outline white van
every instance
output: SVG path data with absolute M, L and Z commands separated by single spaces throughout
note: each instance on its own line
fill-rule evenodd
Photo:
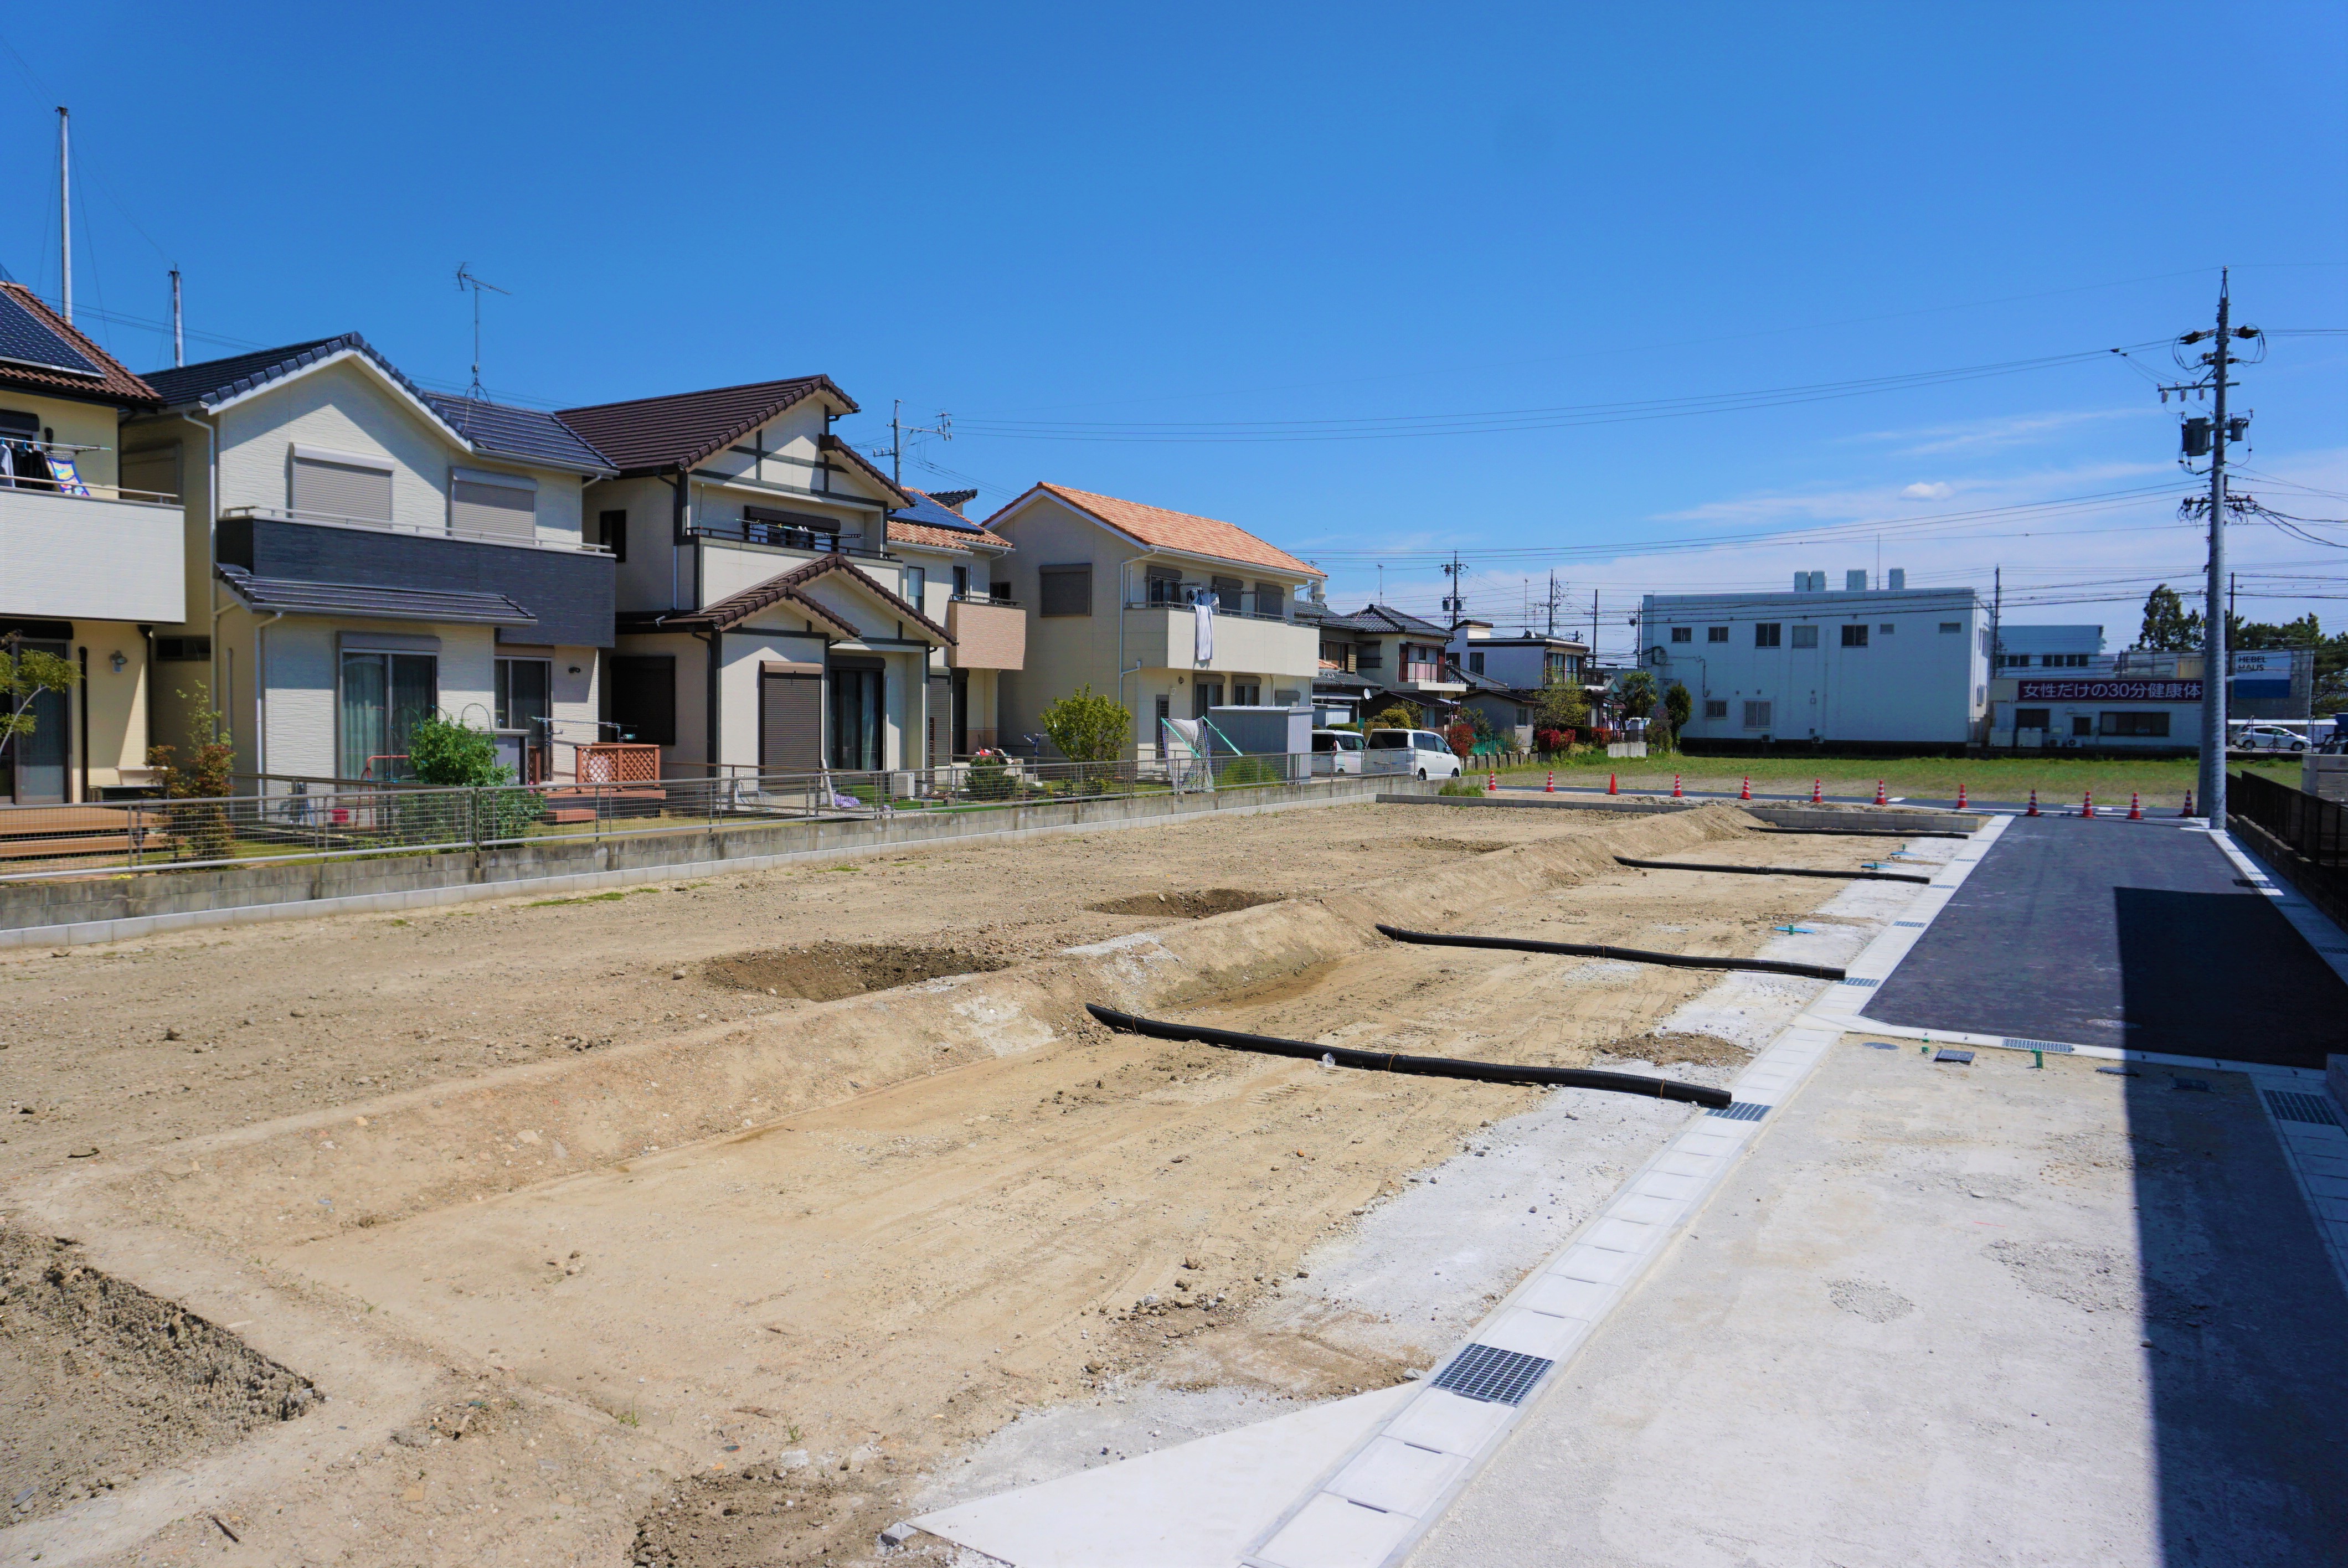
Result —
M 1363 770 L 1364 737 L 1356 732 L 1315 728 L 1312 733 L 1313 761 L 1312 771 L 1315 776 L 1327 776 L 1359 774 Z
M 1422 780 L 1456 778 L 1463 772 L 1460 761 L 1438 733 L 1425 730 L 1379 729 L 1369 732 L 1365 737 L 1365 771 L 1374 774 L 1412 774 Z

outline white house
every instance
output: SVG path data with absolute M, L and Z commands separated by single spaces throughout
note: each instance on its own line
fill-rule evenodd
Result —
M 587 503 L 597 535 L 616 557 L 618 621 L 609 713 L 622 738 L 659 745 L 662 775 L 910 768 L 937 754 L 947 682 L 931 679 L 935 653 L 954 644 L 947 627 L 913 603 L 911 570 L 891 548 L 889 516 L 916 501 L 829 429 L 858 405 L 825 376 L 814 375 L 563 410 L 560 417 L 607 456 L 618 474 L 593 486 Z
M 1031 610 L 1025 668 L 1004 673 L 1004 724 L 1010 736 L 1039 733 L 1043 709 L 1085 684 L 1122 702 L 1135 714 L 1135 744 L 1154 747 L 1162 718 L 1203 716 L 1210 707 L 1309 704 L 1319 667 L 1320 633 L 1294 615 L 1298 592 L 1324 579 L 1317 569 L 1231 523 L 1041 482 L 989 518 L 988 528 L 1017 548 L 1006 569 L 1014 596 Z M 1212 614 L 1201 617 L 1198 601 L 1211 593 Z
M 1980 742 L 1989 698 L 1990 615 L 1972 589 L 1908 589 L 1902 573 L 1892 571 L 1887 587 L 1869 589 L 1866 573 L 1854 571 L 1840 592 L 1823 589 L 1824 573 L 1797 573 L 1796 590 L 1787 593 L 1650 595 L 1643 599 L 1639 626 L 1643 664 L 1663 689 L 1684 684 L 1693 701 L 1687 739 L 1725 743 L 1811 742 L 1889 746 L 1960 746 Z
M 1000 682 L 1003 672 L 1024 667 L 1026 621 L 1025 611 L 1012 600 L 1011 583 L 1002 576 L 1002 561 L 1012 550 L 1008 540 L 964 517 L 961 510 L 976 491 L 926 492 L 908 488 L 914 504 L 889 514 L 889 550 L 906 569 L 906 599 L 944 626 L 954 641 L 931 652 L 928 753 L 933 762 L 999 747 Z
M 612 641 L 612 556 L 582 528 L 584 487 L 613 471 L 602 456 L 551 415 L 421 391 L 355 333 L 150 374 L 163 409 L 124 424 L 125 459 L 147 488 L 185 497 L 184 569 L 191 603 L 157 629 L 159 739 L 185 743 L 191 706 L 176 696 L 201 685 L 228 724 L 240 774 L 376 780 L 405 775 L 408 729 L 433 712 L 501 733 L 510 761 L 529 778 L 560 775 L 577 745 L 595 739 L 602 650 Z

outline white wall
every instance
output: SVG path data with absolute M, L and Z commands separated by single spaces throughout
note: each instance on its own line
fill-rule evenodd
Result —
M 444 713 L 486 729 L 494 716 L 495 644 L 493 628 L 291 617 L 272 622 L 239 609 L 223 617 L 222 630 L 229 646 L 237 651 L 234 721 L 239 743 L 238 771 L 331 777 L 338 773 L 338 720 L 339 632 L 376 631 L 405 637 L 438 635 L 439 707 Z M 258 681 L 266 679 L 266 696 L 256 697 Z M 255 734 L 263 735 L 261 746 L 251 744 Z M 254 727 L 265 717 L 265 733 Z

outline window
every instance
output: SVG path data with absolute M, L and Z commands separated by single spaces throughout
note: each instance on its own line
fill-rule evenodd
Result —
M 1715 644 L 1725 643 L 1729 641 L 1729 630 L 1725 625 L 1707 627 L 1707 642 Z
M 453 532 L 525 539 L 535 536 L 536 482 L 526 477 L 452 467 L 449 497 L 449 525 Z
M 495 661 L 494 727 L 500 731 L 522 733 L 519 744 L 524 759 L 513 783 L 536 783 L 549 776 L 551 749 L 551 661 L 534 658 L 499 658 Z
M 1302 699 L 1300 691 L 1291 689 L 1275 690 L 1273 700 L 1276 705 L 1288 708 L 1293 708 L 1301 704 Z
M 1891 635 L 1897 630 L 1896 623 L 1879 623 L 1877 630 L 1879 635 Z
M 1242 586 L 1241 580 L 1234 578 L 1217 576 L 1210 579 L 1210 589 L 1218 600 L 1217 608 L 1220 610 L 1236 613 L 1243 611 L 1245 608 L 1242 599 Z
M 2102 735 L 2146 738 L 2167 738 L 2170 733 L 2170 712 L 2165 711 L 2107 711 L 2100 713 L 2100 732 Z
M 1482 651 L 1471 651 L 1469 655 L 1469 669 L 1472 673 L 1484 674 L 1486 667 L 1486 654 Z
M 1530 722 L 1530 713 L 1527 708 L 1519 706 L 1515 709 L 1515 724 L 1519 727 L 1529 725 Z
M 1265 617 L 1285 618 L 1286 595 L 1279 585 L 1259 581 L 1254 584 L 1253 609 L 1256 614 Z
M 416 724 L 438 711 L 437 654 L 407 652 L 344 651 L 340 663 L 340 776 L 380 782 L 409 777 L 406 755 L 408 739 Z
M 827 662 L 826 674 L 829 713 L 829 766 L 850 771 L 875 771 L 882 767 L 882 733 L 884 719 L 884 668 L 878 657 L 834 655 Z
M 1728 713 L 1728 703 L 1726 700 L 1708 699 L 1704 702 L 1703 717 L 1707 720 L 1725 720 Z
M 1146 602 L 1150 605 L 1181 605 L 1184 601 L 1180 571 L 1174 569 L 1153 566 L 1146 569 Z
M 1675 626 L 1670 629 L 1670 641 L 1673 643 L 1686 643 L 1693 641 L 1693 628 Z
M 1243 706 L 1260 706 L 1261 685 L 1255 682 L 1233 682 L 1231 689 L 1233 705 Z
M 1869 646 L 1869 627 L 1864 624 L 1845 624 L 1840 629 L 1840 645 L 1845 648 L 1864 648 Z
M 1942 634 L 1961 634 L 1962 630 L 1962 623 L 1956 621 L 1943 621 L 1939 623 L 1939 632 Z
M 2072 733 L 2074 737 L 2090 737 L 2094 732 L 2094 720 L 2086 715 L 2075 715 L 2072 720 Z
M 1039 573 L 1039 615 L 1043 617 L 1088 616 L 1092 614 L 1092 566 L 1086 564 L 1043 567 Z
M 1777 648 L 1781 641 L 1781 623 L 1756 623 L 1754 630 L 1754 646 L 1757 648 Z
M 923 609 L 926 590 L 926 568 L 910 566 L 906 569 L 905 582 L 905 599 L 917 610 Z
M 613 659 L 611 682 L 613 718 L 621 740 L 666 746 L 675 745 L 675 660 L 674 655 L 624 655 Z
M 611 551 L 616 563 L 627 560 L 627 534 L 628 514 L 624 508 L 602 510 L 599 514 L 600 542 Z
M 292 448 L 289 504 L 293 511 L 335 518 L 388 523 L 392 519 L 393 466 L 389 460 L 296 446 Z
M 211 658 L 211 639 L 207 636 L 160 637 L 155 640 L 155 656 L 158 661 L 178 661 L 199 662 L 207 661 Z
M 1410 743 L 1409 732 L 1389 729 L 1381 729 L 1370 733 L 1366 740 L 1366 749 L 1387 750 L 1408 749 Z
M 991 582 L 991 597 L 994 601 L 1006 604 L 1013 602 L 1012 584 L 1006 581 Z
M 1813 624 L 1798 624 L 1793 627 L 1791 646 L 1797 649 L 1816 649 L 1818 645 L 1818 627 Z
M 970 569 L 967 566 L 958 565 L 953 568 L 953 594 L 957 599 L 968 598 L 971 584 Z
M 1772 720 L 1772 702 L 1766 701 L 1746 701 L 1743 705 L 1744 715 L 1743 728 L 1766 730 L 1770 727 Z
M 2016 708 L 2013 716 L 2013 726 L 2016 730 L 2044 731 L 2050 727 L 2051 710 L 2044 708 Z
M 1222 705 L 1222 684 L 1219 682 L 1195 681 L 1192 685 L 1193 702 L 1193 719 L 1204 718 L 1211 707 Z

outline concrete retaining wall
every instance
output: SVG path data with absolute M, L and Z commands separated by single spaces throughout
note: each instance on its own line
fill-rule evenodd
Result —
M 940 842 L 1019 838 L 1152 825 L 1210 814 L 1239 814 L 1414 797 L 1437 785 L 1356 775 L 1202 794 L 1159 795 L 1015 805 L 981 811 L 900 814 L 885 819 L 795 823 L 520 845 L 491 850 L 266 865 L 207 871 L 135 873 L 0 886 L 0 948 L 112 941 L 196 927 L 332 914 L 377 912 L 533 894 L 592 891 L 723 871 L 753 870 L 811 860 L 846 858 Z

